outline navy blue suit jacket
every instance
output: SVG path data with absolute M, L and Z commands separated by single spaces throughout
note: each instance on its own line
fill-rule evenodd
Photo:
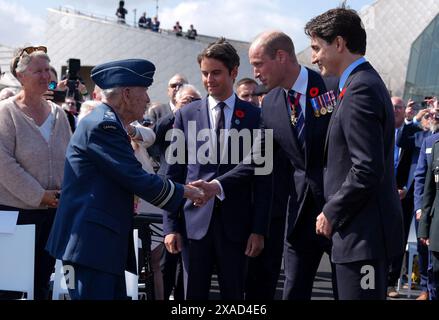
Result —
M 134 194 L 157 206 L 173 211 L 182 203 L 183 187 L 158 176 L 149 174 L 143 170 L 141 165 L 135 158 L 128 135 L 118 117 L 108 105 L 101 104 L 87 117 L 82 120 L 71 140 L 67 149 L 63 184 L 59 206 L 46 248 L 54 258 L 75 263 L 109 273 L 121 275 L 128 266 L 131 271 L 136 272 L 132 243 L 132 229 Z
M 426 132 L 419 132 L 419 134 L 424 133 L 424 136 L 428 134 L 423 140 L 414 176 L 415 181 L 414 194 L 414 210 L 416 211 L 423 208 L 423 197 L 425 181 L 427 171 L 428 167 L 432 160 L 432 149 L 435 143 L 435 142 L 439 140 L 439 133 L 432 134 L 428 131 Z
M 403 225 L 401 205 L 397 191 L 393 160 L 395 131 L 393 107 L 385 85 L 378 74 L 369 63 L 364 63 L 353 70 L 346 82 L 343 95 L 340 99 L 332 117 L 328 130 L 325 154 L 325 169 L 324 182 L 326 203 L 323 212 L 333 227 L 332 242 L 333 240 L 332 259 L 334 263 L 346 263 L 365 260 L 391 258 L 403 253 Z
M 237 164 L 200 164 L 197 157 L 195 164 L 177 164 L 169 165 L 166 176 L 178 182 L 186 183 L 202 179 L 208 181 L 215 179 L 220 181 L 224 191 L 225 197 L 221 204 L 221 211 L 220 218 L 226 227 L 224 231 L 227 237 L 231 240 L 237 242 L 247 241 L 250 232 L 264 235 L 268 233 L 270 200 L 261 192 L 267 188 L 266 177 L 258 177 L 248 176 L 240 178 L 232 178 L 233 183 L 222 180 L 221 176 L 233 169 Z M 194 206 L 191 201 L 186 201 L 183 208 L 183 217 L 180 217 L 178 212 L 170 212 L 164 216 L 164 233 L 178 232 L 182 233 L 189 239 L 199 240 L 205 236 L 209 227 L 213 210 L 213 198 L 206 205 L 200 208 Z M 193 142 L 194 137 L 188 137 L 189 129 L 189 122 L 196 123 L 196 134 L 202 129 L 208 129 L 212 127 L 209 120 L 207 97 L 201 100 L 193 102 L 178 111 L 175 115 L 174 129 L 183 131 L 186 143 L 185 150 L 189 150 L 187 144 L 190 138 Z M 248 103 L 236 98 L 235 108 L 231 122 L 231 129 L 258 129 L 260 120 L 260 109 L 255 107 Z M 196 141 L 196 151 L 206 142 L 202 141 Z M 240 148 L 239 162 L 246 156 Z M 237 110 L 241 111 L 242 118 L 237 118 Z
M 287 234 L 288 239 L 293 233 L 294 228 L 298 219 L 304 212 L 304 203 L 308 194 L 312 194 L 316 208 L 321 209 L 324 205 L 323 182 L 323 158 L 324 146 L 327 128 L 330 120 L 330 112 L 323 116 L 317 117 L 314 115 L 310 99 L 310 92 L 311 88 L 319 88 L 319 95 L 327 92 L 325 84 L 321 76 L 314 71 L 308 69 L 308 79 L 306 112 L 305 121 L 305 153 L 300 149 L 296 135 L 290 121 L 288 110 L 289 106 L 286 97 L 285 91 L 281 88 L 276 88 L 270 91 L 263 100 L 262 111 L 263 127 L 266 129 L 273 129 L 274 141 L 274 152 L 276 153 L 282 150 L 285 154 L 289 161 L 293 172 L 293 180 L 285 183 L 291 184 L 284 187 L 290 191 L 289 216 Z M 274 165 L 275 169 L 279 165 L 275 163 Z M 280 181 L 274 181 L 276 185 Z M 274 156 L 275 161 L 278 157 Z

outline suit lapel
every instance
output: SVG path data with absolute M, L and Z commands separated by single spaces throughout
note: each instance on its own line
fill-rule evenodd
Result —
M 308 72 L 308 81 L 306 95 L 306 104 L 305 109 L 306 107 L 305 129 L 305 163 L 307 163 L 310 156 L 310 152 L 312 144 L 313 134 L 313 130 L 315 122 L 315 117 L 311 103 L 311 99 L 310 92 L 311 88 L 315 87 L 319 88 L 319 92 L 322 93 L 323 88 L 321 87 L 320 83 L 317 83 L 314 78 L 312 72 Z
M 207 129 L 211 128 L 209 113 L 208 108 L 209 108 L 208 103 L 207 97 L 201 100 L 201 102 L 198 107 L 196 118 L 196 123 L 197 129 L 196 127 L 197 134 L 203 129 Z M 206 144 L 205 143 L 204 141 L 200 141 L 197 139 L 196 143 L 197 147 L 197 151 L 201 146 L 202 145 Z M 210 144 L 211 143 L 211 139 L 209 139 Z
M 362 69 L 371 67 L 371 65 L 367 62 L 358 66 L 352 71 L 347 80 L 341 92 L 337 96 L 337 102 L 330 120 L 325 141 L 324 154 L 325 163 L 326 163 L 327 157 L 327 151 L 329 139 L 330 132 L 332 128 L 333 122 L 343 102 L 344 95 L 350 84 L 354 78 L 356 73 Z
M 197 122 L 200 126 L 197 130 L 208 128 L 213 128 L 214 124 L 210 124 L 210 120 L 208 108 L 209 108 L 208 104 L 208 100 L 207 97 L 202 99 L 200 105 L 199 103 L 198 112 L 198 117 Z
M 233 129 L 240 131 L 244 126 L 246 119 L 245 115 L 247 111 L 247 109 L 245 105 L 240 103 L 240 101 L 237 96 L 236 99 L 235 104 L 231 120 L 231 123 L 230 128 Z

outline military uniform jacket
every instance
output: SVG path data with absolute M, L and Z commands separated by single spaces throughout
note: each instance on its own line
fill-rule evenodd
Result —
M 434 213 L 439 210 L 439 144 L 437 141 L 434 145 L 432 153 L 433 157 L 431 162 L 428 167 L 425 183 L 424 190 L 423 209 L 421 218 L 418 229 L 418 238 L 430 238 L 430 245 L 429 250 L 439 252 L 439 222 L 438 215 Z
M 110 106 L 102 103 L 91 114 L 82 120 L 71 140 L 67 150 L 62 191 L 59 206 L 46 248 L 55 258 L 93 268 L 97 270 L 118 275 L 122 275 L 127 266 L 135 267 L 133 246 L 128 244 L 132 238 L 132 227 L 134 200 L 134 193 L 155 206 L 168 210 L 176 210 L 182 202 L 183 187 L 170 181 L 148 173 L 143 170 L 141 165 L 136 159 L 127 134 L 120 120 Z M 135 273 L 135 268 L 127 268 Z

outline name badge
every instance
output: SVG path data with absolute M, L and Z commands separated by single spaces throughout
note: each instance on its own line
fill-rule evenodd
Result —
M 431 154 L 432 152 L 432 148 L 426 148 L 426 154 Z

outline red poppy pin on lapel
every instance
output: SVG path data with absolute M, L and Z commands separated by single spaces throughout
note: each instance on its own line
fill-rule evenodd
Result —
M 245 112 L 241 110 L 237 109 L 235 112 L 235 116 L 240 119 L 244 118 L 245 114 Z
M 235 124 L 238 125 L 240 124 L 240 120 L 238 119 L 243 119 L 245 116 L 245 112 L 242 110 L 239 109 L 235 110 L 235 115 L 237 119 L 235 119 Z
M 313 98 L 317 97 L 319 93 L 319 89 L 316 87 L 314 87 L 310 89 L 309 94 L 312 98 Z

